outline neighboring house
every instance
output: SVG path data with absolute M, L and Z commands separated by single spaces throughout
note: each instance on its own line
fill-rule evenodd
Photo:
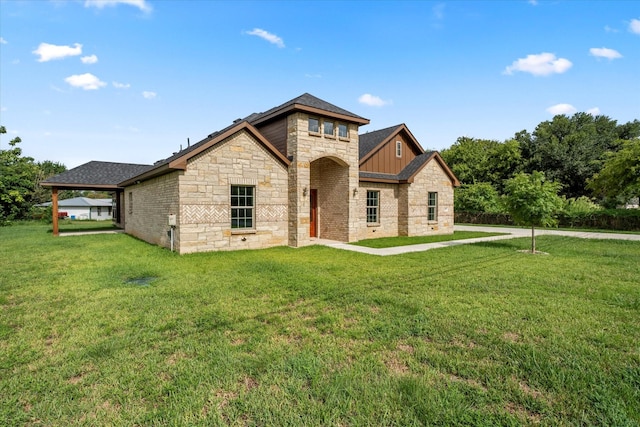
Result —
M 66 212 L 66 216 L 72 219 L 83 220 L 112 220 L 112 211 L 113 203 L 112 199 L 94 199 L 83 197 L 77 197 L 69 199 L 61 200 L 58 203 L 59 210 Z M 52 202 L 48 202 L 36 205 L 40 207 L 46 207 L 51 206 Z
M 218 250 L 261 248 L 282 245 L 297 247 L 310 244 L 317 238 L 349 242 L 375 237 L 444 234 L 453 232 L 453 189 L 459 182 L 437 152 L 426 152 L 404 124 L 359 135 L 359 127 L 370 121 L 307 93 L 270 110 L 239 119 L 229 126 L 153 165 L 136 165 L 140 170 L 119 182 L 115 188 L 119 222 L 128 233 L 149 242 L 166 247 L 170 246 L 169 214 L 174 217 L 173 238 L 174 249 L 181 253 Z M 101 178 L 94 177 L 90 163 L 52 178 L 41 184 L 55 189 L 83 184 L 78 177 L 85 176 L 97 185 Z M 93 168 L 108 169 L 102 162 L 93 162 Z M 122 171 L 115 163 L 113 169 Z

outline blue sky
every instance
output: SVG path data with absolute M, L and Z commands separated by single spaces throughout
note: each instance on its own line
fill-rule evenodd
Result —
M 405 122 L 424 148 L 441 150 L 452 145 L 459 136 L 505 140 L 524 129 L 532 132 L 537 124 L 556 115 L 582 111 L 605 115 L 621 123 L 640 118 L 640 1 L 540 1 L 282 2 L 131 0 L 32 1 L 0 0 L 0 123 L 8 129 L 0 142 L 3 150 L 11 137 L 21 136 L 23 153 L 36 159 L 58 161 L 71 168 L 91 160 L 149 163 L 168 156 L 190 140 L 192 144 L 239 118 L 268 109 L 307 92 L 371 120 L 361 133 Z

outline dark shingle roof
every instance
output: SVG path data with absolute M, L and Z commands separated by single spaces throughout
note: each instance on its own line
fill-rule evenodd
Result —
M 312 95 L 305 93 L 305 94 L 286 102 L 265 112 L 259 113 L 253 113 L 243 119 L 237 120 L 225 128 L 209 135 L 202 140 L 178 152 L 167 158 L 156 161 L 151 168 L 159 168 L 168 164 L 172 161 L 181 157 L 207 143 L 219 135 L 224 133 L 243 122 L 247 122 L 253 124 L 260 121 L 260 120 L 273 114 L 280 110 L 286 109 L 295 105 L 302 105 L 322 109 L 326 111 L 349 116 L 360 119 L 365 119 L 350 112 L 320 99 Z M 140 174 L 147 172 L 143 170 Z
M 248 121 L 252 124 L 281 110 L 285 110 L 295 105 L 300 105 L 308 107 L 320 109 L 328 112 L 351 117 L 361 120 L 366 120 L 368 123 L 368 119 L 362 117 L 351 112 L 320 99 L 308 93 L 304 93 L 303 95 L 288 101 L 278 106 L 264 112 L 251 115 L 244 119 Z
M 394 133 L 401 125 L 396 125 L 386 128 L 371 132 L 364 133 L 359 135 L 359 158 L 361 159 L 365 156 L 370 152 L 382 142 Z
M 53 186 L 56 184 L 60 184 L 84 186 L 90 186 L 94 185 L 101 186 L 111 186 L 116 187 L 121 182 L 145 172 L 154 166 L 148 165 L 108 162 L 96 161 L 92 161 L 49 178 L 41 183 L 41 185 L 48 186 Z
M 415 157 L 399 174 L 390 174 L 370 172 L 360 172 L 359 174 L 360 178 L 380 179 L 384 179 L 396 181 L 406 181 L 412 177 L 415 173 L 419 171 L 432 156 L 435 151 L 429 151 Z

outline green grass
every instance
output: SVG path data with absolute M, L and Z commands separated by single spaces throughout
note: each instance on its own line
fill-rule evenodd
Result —
M 75 232 L 98 231 L 102 231 L 119 230 L 112 222 L 108 220 L 104 221 L 88 220 L 78 220 L 64 219 L 59 221 L 59 232 Z M 50 224 L 49 231 L 52 231 L 52 227 Z
M 456 231 L 452 234 L 425 236 L 399 237 L 389 237 L 363 240 L 353 243 L 355 245 L 373 248 L 383 248 L 431 243 L 456 240 L 460 240 L 500 235 L 504 235 L 506 233 L 496 233 L 461 231 Z
M 317 425 L 638 425 L 640 421 L 640 292 L 638 282 L 639 242 L 590 240 L 553 236 L 539 236 L 538 247 L 551 255 L 537 256 L 516 252 L 529 246 L 528 238 L 473 244 L 389 257 L 378 257 L 319 246 L 201 254 L 180 256 L 122 234 L 53 238 L 44 226 L 31 224 L 0 229 L 0 425 L 125 425 Z

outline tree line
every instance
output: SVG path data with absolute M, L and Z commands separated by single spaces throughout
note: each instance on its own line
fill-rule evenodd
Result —
M 640 121 L 636 120 L 620 125 L 615 120 L 603 115 L 594 116 L 583 112 L 570 116 L 558 115 L 549 121 L 541 122 L 531 134 L 524 129 L 505 142 L 465 137 L 461 137 L 449 148 L 442 151 L 441 155 L 462 183 L 461 187 L 456 189 L 455 200 L 455 210 L 463 212 L 508 212 L 504 197 L 508 181 L 522 174 L 541 173 L 544 180 L 557 184 L 559 194 L 564 200 L 565 205 L 601 207 L 612 208 L 623 204 L 640 195 Z
M 51 191 L 38 185 L 44 180 L 67 170 L 64 164 L 47 160 L 36 162 L 33 158 L 23 155 L 20 145 L 22 139 L 17 136 L 8 142 L 8 149 L 0 149 L 0 226 L 6 225 L 15 220 L 29 219 L 34 217 L 34 206 L 51 200 Z M 108 193 L 72 191 L 65 190 L 59 193 L 60 200 L 78 196 L 97 197 L 110 197 Z M 0 126 L 0 135 L 6 134 L 5 126 Z

